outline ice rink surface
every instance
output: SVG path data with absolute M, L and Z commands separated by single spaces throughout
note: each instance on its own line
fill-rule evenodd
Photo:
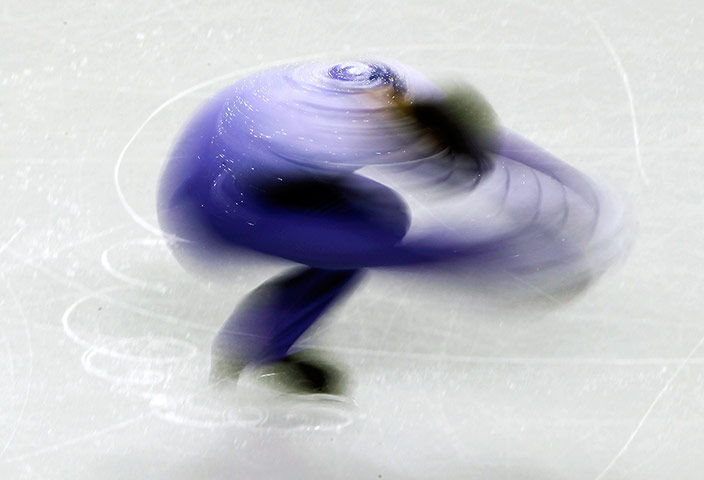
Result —
M 704 8 L 699 1 L 581 1 L 229 2 L 180 1 L 102 2 L 8 2 L 1 3 L 0 107 L 0 325 L 0 478 L 7 479 L 471 479 L 700 479 L 704 474 L 704 215 L 704 88 Z M 461 76 L 484 92 L 506 124 L 584 171 L 617 187 L 627 196 L 638 220 L 638 235 L 632 254 L 588 289 L 571 298 L 546 295 L 529 303 L 511 304 L 389 272 L 372 272 L 357 292 L 306 340 L 345 366 L 353 384 L 347 402 L 304 401 L 261 388 L 251 375 L 237 391 L 208 389 L 209 341 L 242 296 L 281 268 L 275 266 L 243 267 L 227 278 L 208 281 L 184 274 L 155 232 L 155 189 L 160 167 L 178 131 L 197 105 L 224 85 L 261 68 L 285 62 L 369 55 L 398 59 L 437 79 Z

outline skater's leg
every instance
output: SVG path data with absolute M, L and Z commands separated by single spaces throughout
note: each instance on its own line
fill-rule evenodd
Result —
M 321 315 L 329 307 L 347 291 L 361 274 L 361 270 L 326 270 L 307 267 L 302 267 L 267 281 L 252 292 L 234 312 L 217 335 L 213 345 L 213 365 L 211 371 L 211 377 L 216 380 L 225 376 L 235 376 L 238 371 L 246 365 L 277 362 L 287 356 L 292 345 Z

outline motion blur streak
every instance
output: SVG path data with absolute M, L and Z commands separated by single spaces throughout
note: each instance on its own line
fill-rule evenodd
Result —
M 242 269 L 253 255 L 260 254 L 302 265 L 256 289 L 232 315 L 213 343 L 212 379 L 235 378 L 246 365 L 294 364 L 287 374 L 305 391 L 336 393 L 340 385 L 319 362 L 291 360 L 295 341 L 358 279 L 363 268 L 393 267 L 444 275 L 459 284 L 470 280 L 496 284 L 507 278 L 518 278 L 542 292 L 582 284 L 604 271 L 628 246 L 631 236 L 625 209 L 591 179 L 500 124 L 486 100 L 468 85 L 442 90 L 414 70 L 392 62 L 353 61 L 330 65 L 318 64 L 293 65 L 263 72 L 236 82 L 211 99 L 184 130 L 163 173 L 158 198 L 159 219 L 163 230 L 177 240 L 170 241 L 173 251 L 187 268 L 198 265 L 211 269 L 239 263 Z

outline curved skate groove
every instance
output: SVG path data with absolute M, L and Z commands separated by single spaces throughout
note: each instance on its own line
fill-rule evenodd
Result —
M 292 432 L 307 431 L 322 432 L 339 431 L 353 424 L 355 419 L 353 414 L 334 407 L 322 407 L 317 405 L 312 408 L 310 406 L 305 405 L 290 408 L 283 415 L 283 420 L 278 426 L 273 422 L 267 422 L 266 427 L 284 432 Z M 328 416 L 327 420 L 321 420 L 321 416 L 323 417 Z
M 125 360 L 144 361 L 150 361 L 156 363 L 164 363 L 175 362 L 189 359 L 194 357 L 197 352 L 196 347 L 189 343 L 179 339 L 164 337 L 151 337 L 150 340 L 165 340 L 188 347 L 189 353 L 180 356 L 164 357 L 147 357 L 120 352 L 114 348 L 110 348 L 111 343 L 119 342 L 120 340 L 113 337 L 103 335 L 95 342 L 85 339 L 75 332 L 70 323 L 70 319 L 72 314 L 78 306 L 87 301 L 94 298 L 100 298 L 107 301 L 112 301 L 104 294 L 130 288 L 121 286 L 108 288 L 91 293 L 82 297 L 77 300 L 67 308 L 62 316 L 61 321 L 65 335 L 71 340 L 89 350 L 112 358 Z
M 104 269 L 111 275 L 117 279 L 136 287 L 157 292 L 163 294 L 168 291 L 167 287 L 161 283 L 152 282 L 129 276 L 121 272 L 113 267 L 109 260 L 109 252 L 118 247 L 125 245 L 143 245 L 148 246 L 159 245 L 163 246 L 166 245 L 166 241 L 162 239 L 154 239 L 152 236 L 144 239 L 126 241 L 115 244 L 105 249 L 101 255 L 101 263 Z
M 91 349 L 85 351 L 81 358 L 81 363 L 85 372 L 114 384 L 123 384 L 145 386 L 157 385 L 163 382 L 167 378 L 166 374 L 160 371 L 151 369 L 147 369 L 140 365 L 141 368 L 132 368 L 127 373 L 122 375 L 109 373 L 106 369 L 98 367 L 94 365 L 94 356 L 105 354 L 97 349 Z M 135 361 L 141 364 L 145 362 L 144 358 Z M 146 361 L 151 362 L 151 359 Z
M 611 41 L 582 0 L 577 0 L 588 21 L 596 32 L 603 46 L 605 47 L 614 63 L 617 71 L 621 77 L 628 102 L 629 111 L 631 122 L 636 163 L 640 177 L 646 187 L 650 187 L 650 180 L 647 175 L 644 168 L 640 148 L 640 139 L 639 130 L 635 108 L 635 103 L 628 75 L 624 68 L 620 57 L 616 51 Z M 575 24 L 580 25 L 584 23 L 584 18 L 562 8 L 553 9 L 563 16 L 572 20 Z M 537 4 L 529 0 L 528 4 L 533 8 L 544 11 L 546 7 Z
M 174 411 L 162 411 L 158 409 L 153 409 L 152 414 L 155 418 L 174 424 L 188 427 L 212 430 L 216 429 L 237 427 L 240 428 L 250 428 L 258 426 L 265 422 L 267 418 L 264 412 L 260 412 L 251 419 L 244 419 L 236 418 L 219 421 L 194 419 Z M 213 412 L 219 415 L 221 412 Z
M 152 416 L 166 422 L 186 427 L 210 430 L 228 428 L 252 428 L 260 426 L 267 420 L 268 416 L 263 409 L 255 407 L 224 408 L 220 405 L 209 405 L 203 403 L 203 399 L 196 395 L 188 395 L 180 397 L 174 397 L 163 394 L 152 395 L 149 404 Z
M 620 57 L 617 53 L 613 45 L 597 21 L 588 12 L 587 18 L 596 31 L 601 41 L 608 51 L 613 60 L 622 79 L 625 91 L 627 96 L 631 120 L 634 146 L 634 151 L 636 159 L 636 164 L 642 181 L 648 188 L 650 185 L 650 181 L 644 169 L 640 147 L 640 139 L 638 126 L 636 116 L 634 101 L 629 78 L 622 64 Z

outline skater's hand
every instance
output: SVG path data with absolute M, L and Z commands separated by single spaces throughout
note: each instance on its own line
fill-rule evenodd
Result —
M 495 148 L 498 123 L 498 117 L 493 109 L 482 95 L 471 86 L 464 84 L 448 89 L 444 98 L 422 99 L 408 99 L 396 93 L 392 98 L 400 114 L 413 120 L 443 147 L 447 147 L 462 167 L 481 172 L 489 169 L 488 154 Z

